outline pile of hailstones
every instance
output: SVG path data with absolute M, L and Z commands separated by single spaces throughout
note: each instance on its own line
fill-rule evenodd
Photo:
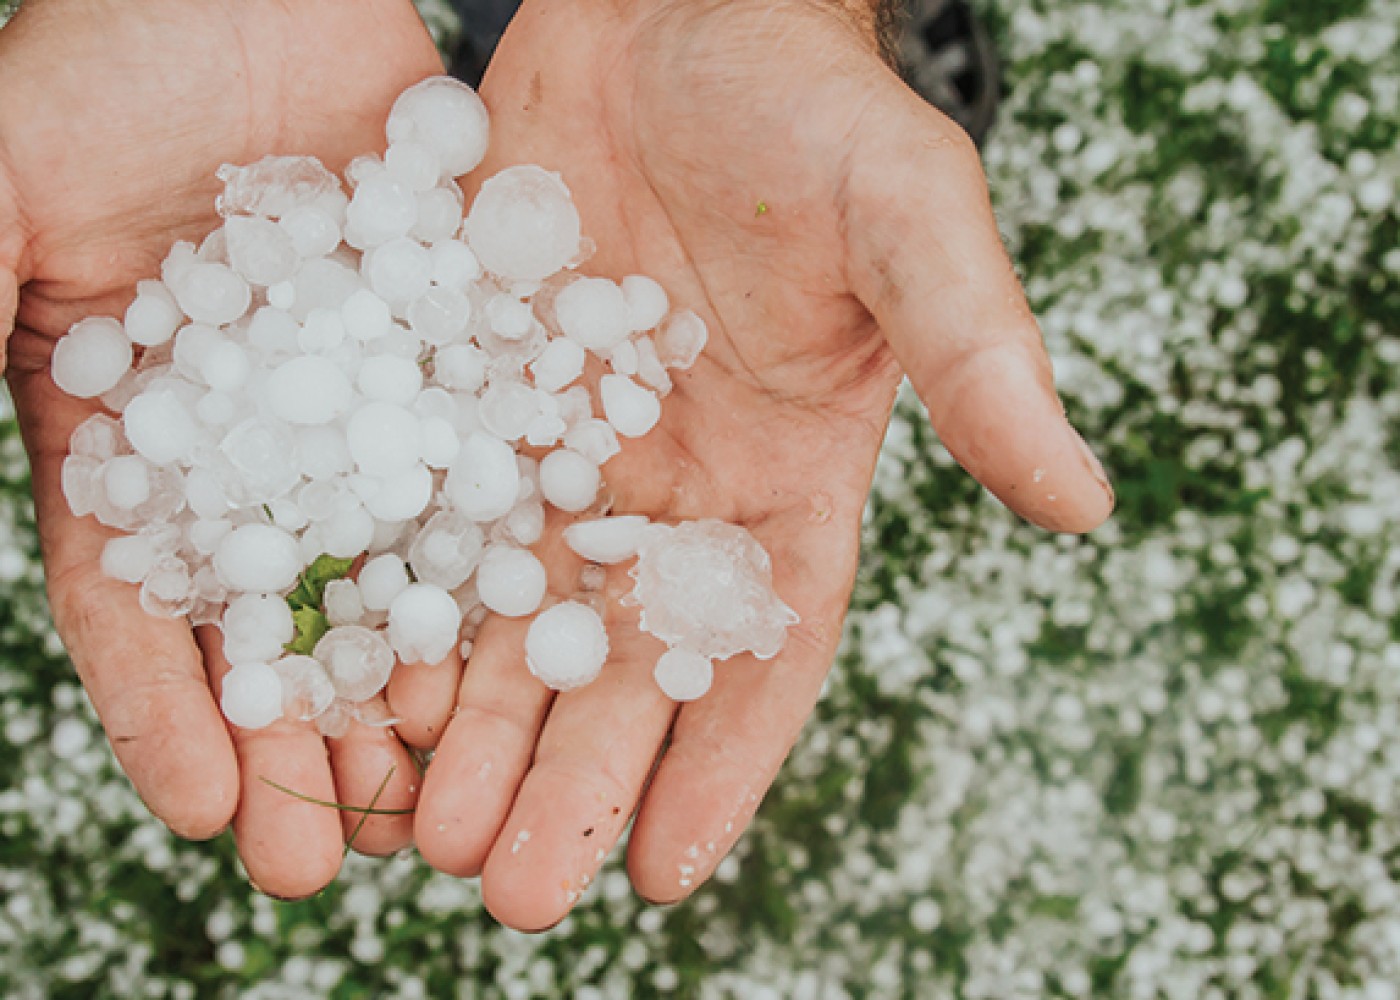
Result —
M 655 676 L 668 697 L 690 701 L 709 690 L 713 662 L 748 650 L 761 659 L 776 656 L 795 617 L 773 592 L 768 555 L 743 528 L 707 519 L 668 527 L 639 516 L 602 516 L 600 466 L 657 423 L 673 370 L 691 366 L 706 343 L 706 325 L 693 311 L 672 311 L 661 285 L 641 275 L 614 282 L 571 273 L 590 252 L 570 193 L 558 175 L 536 166 L 513 166 L 486 180 L 463 222 L 463 195 L 454 180 L 479 165 L 488 146 L 487 110 L 470 87 L 433 77 L 400 95 L 387 122 L 388 152 L 358 158 L 347 167 L 348 198 L 338 178 L 312 157 L 270 157 L 250 166 L 221 168 L 223 225 L 198 246 L 177 242 L 163 263 L 160 280 L 142 281 L 125 317 L 83 319 L 55 346 L 52 379 L 71 396 L 99 399 L 121 419 L 96 414 L 74 431 L 62 484 L 72 512 L 126 533 L 108 541 L 100 561 L 106 575 L 138 585 L 146 613 L 221 625 L 230 670 L 223 681 L 222 710 L 238 726 L 257 729 L 281 717 L 316 722 L 325 735 L 343 735 L 352 718 L 378 725 L 392 722 L 382 693 L 396 664 L 437 664 L 460 642 L 464 656 L 486 615 L 534 616 L 524 643 L 529 670 L 561 692 L 591 682 L 603 667 L 610 645 L 600 612 L 603 567 L 631 560 L 641 627 L 667 644 Z M 287 596 L 324 555 L 361 561 L 358 575 L 330 581 L 323 593 L 324 634 L 307 655 L 287 654 L 297 629 Z M 578 516 L 563 538 L 585 562 L 572 599 L 548 598 L 545 567 L 531 550 L 543 533 L 546 504 Z M 593 393 L 582 381 L 589 353 L 606 366 Z

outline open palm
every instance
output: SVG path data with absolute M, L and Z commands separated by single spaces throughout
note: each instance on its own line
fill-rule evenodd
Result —
M 344 740 L 323 741 L 312 726 L 280 723 L 258 733 L 226 729 L 211 693 L 225 669 L 216 632 L 144 616 L 133 588 L 102 577 L 97 558 L 111 531 L 69 513 L 58 486 L 70 431 L 98 407 L 60 394 L 46 373 L 51 344 L 77 319 L 94 314 L 121 316 L 139 279 L 153 275 L 174 239 L 198 239 L 214 227 L 215 170 L 224 162 L 248 163 L 270 152 L 314 154 L 339 170 L 353 155 L 382 146 L 384 115 L 401 89 L 442 67 L 409 0 L 200 2 L 150 0 L 134 6 L 62 0 L 26 6 L 0 35 L 0 217 L 17 208 L 19 233 L 0 226 L 0 347 L 19 299 L 8 373 L 33 466 L 34 493 L 55 620 L 122 764 L 151 809 L 181 835 L 208 837 L 232 823 L 252 879 L 272 894 L 297 897 L 320 889 L 339 868 L 345 832 L 334 812 L 289 797 L 259 780 L 265 778 L 321 798 L 365 803 L 392 764 L 398 776 L 383 798 L 384 805 L 411 804 L 416 776 L 404 749 L 390 733 L 359 726 Z M 407 819 L 377 819 L 362 831 L 356 845 L 373 853 L 402 847 L 411 833 Z
M 650 677 L 662 645 L 635 629 L 635 611 L 618 602 L 631 580 L 614 571 L 606 588 L 613 653 L 600 681 L 556 698 L 524 669 L 523 623 L 495 618 L 484 625 L 424 786 L 414 831 L 421 851 L 445 872 L 483 875 L 486 904 L 502 921 L 525 930 L 549 926 L 564 917 L 634 813 L 628 867 L 646 898 L 674 902 L 707 878 L 747 824 L 811 709 L 835 652 L 855 570 L 859 520 L 902 367 L 911 376 L 943 441 L 972 473 L 1017 511 L 1056 530 L 1088 530 L 1108 515 L 1113 497 L 1098 465 L 1062 416 L 1036 327 L 998 240 L 976 154 L 958 128 L 919 101 L 881 63 L 868 36 L 830 6 L 803 2 L 552 3 L 527 1 L 502 43 L 482 90 L 493 117 L 493 146 L 476 179 L 514 163 L 535 162 L 563 172 L 599 251 L 584 269 L 606 276 L 647 273 L 710 323 L 711 343 L 695 368 L 679 378 L 655 432 L 625 448 L 605 469 L 615 511 L 668 519 L 716 516 L 746 525 L 774 557 L 776 589 L 802 617 L 780 658 L 764 664 L 744 655 L 719 665 L 711 694 L 677 710 Z M 577 587 L 578 561 L 556 539 L 545 544 L 553 592 L 566 597 Z M 421 690 L 399 688 L 402 704 L 446 698 L 457 678 L 440 673 Z

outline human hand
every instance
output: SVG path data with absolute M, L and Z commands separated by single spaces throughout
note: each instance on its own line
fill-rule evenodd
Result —
M 630 443 L 605 469 L 616 513 L 642 513 L 661 520 L 713 516 L 745 524 L 772 554 L 777 592 L 803 617 L 780 658 L 765 664 L 743 655 L 718 666 L 712 693 L 679 709 L 661 694 L 650 675 L 662 645 L 636 629 L 636 611 L 617 602 L 631 582 L 616 569 L 605 587 L 613 654 L 600 679 L 580 691 L 554 697 L 525 670 L 522 623 L 498 618 L 483 625 L 423 791 L 414 829 L 419 848 L 435 867 L 460 875 L 482 874 L 485 903 L 500 920 L 519 929 L 542 929 L 563 919 L 633 814 L 628 869 L 640 895 L 664 903 L 684 898 L 707 878 L 747 825 L 818 696 L 836 649 L 856 567 L 859 522 L 901 370 L 911 377 L 942 440 L 969 471 L 1018 513 L 1055 530 L 1086 531 L 1105 520 L 1114 500 L 1102 470 L 1062 414 L 1038 331 L 997 235 L 976 153 L 960 130 L 917 98 L 883 65 L 852 4 L 772 0 L 553 3 L 528 0 L 502 42 L 482 89 L 493 116 L 491 149 L 477 179 L 513 163 L 537 163 L 561 171 L 600 250 L 584 269 L 604 275 L 649 274 L 710 323 L 711 342 L 695 368 L 680 378 L 652 435 Z M 551 591 L 565 597 L 575 589 L 580 562 L 556 540 L 563 518 L 552 524 Z
M 200 2 L 151 0 L 136 6 L 65 0 L 25 6 L 0 35 L 0 347 L 16 314 L 8 374 L 33 467 L 34 495 L 55 621 L 122 765 L 153 812 L 184 837 L 210 837 L 232 821 L 242 857 L 256 885 L 277 896 L 302 896 L 322 888 L 338 870 L 346 837 L 360 817 L 301 802 L 261 781 L 265 778 L 317 798 L 362 804 L 370 800 L 392 765 L 395 776 L 378 801 L 384 807 L 411 806 L 418 777 L 404 748 L 389 731 L 357 726 L 345 739 L 324 741 L 311 725 L 282 722 L 256 733 L 226 727 L 215 700 L 225 664 L 217 631 L 145 616 L 134 588 L 101 575 L 98 555 L 112 531 L 71 515 L 58 486 L 71 430 L 100 407 L 59 393 L 46 372 L 52 344 L 73 322 L 89 315 L 122 316 L 138 279 L 153 275 L 174 240 L 198 239 L 215 227 L 216 169 L 225 162 L 248 163 L 270 152 L 315 154 L 337 171 L 354 155 L 382 147 L 386 111 L 401 89 L 442 67 L 409 0 Z M 354 845 L 369 854 L 395 850 L 409 841 L 410 820 L 376 816 L 360 830 Z

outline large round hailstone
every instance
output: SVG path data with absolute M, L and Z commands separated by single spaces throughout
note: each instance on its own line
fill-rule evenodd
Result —
M 713 675 L 712 661 L 698 653 L 682 648 L 672 648 L 660 657 L 654 669 L 654 678 L 664 694 L 669 698 L 678 702 L 694 701 L 706 694 L 712 685 Z
M 480 163 L 486 153 L 489 137 L 489 117 L 484 104 L 472 88 L 451 77 L 434 76 L 411 87 L 399 96 L 392 107 L 386 126 L 388 143 L 413 142 L 433 152 L 443 172 L 455 177 L 468 173 Z
M 252 524 L 238 527 L 229 532 L 219 544 L 214 555 L 213 565 L 219 581 L 231 590 L 266 594 L 286 590 L 295 583 L 302 565 L 298 543 L 291 534 L 270 525 Z
M 224 613 L 222 625 L 226 658 L 232 663 L 271 661 L 282 654 L 284 645 L 292 640 L 295 630 L 291 608 L 283 598 L 272 594 L 246 594 L 231 601 Z
M 326 669 L 338 696 L 353 702 L 365 701 L 379 692 L 387 683 L 394 666 L 394 653 L 388 643 L 379 633 L 362 626 L 350 625 L 331 628 L 313 649 L 313 656 Z
M 559 449 L 549 453 L 540 461 L 539 472 L 540 488 L 545 500 L 562 510 L 575 513 L 586 510 L 596 499 L 602 481 L 598 466 L 577 452 L 566 449 Z
M 449 469 L 443 489 L 453 507 L 474 521 L 481 522 L 492 521 L 506 514 L 515 503 L 520 491 L 520 475 L 514 450 L 502 440 L 481 432 L 473 432 L 467 439 Z
M 94 398 L 113 388 L 130 367 L 133 359 L 133 346 L 120 322 L 109 318 L 87 318 L 75 324 L 66 336 L 59 340 L 53 350 L 51 372 L 54 382 L 67 394 L 80 398 Z
M 629 307 L 623 291 L 615 282 L 602 278 L 583 277 L 574 281 L 561 291 L 555 301 L 556 319 L 563 334 L 580 345 L 600 355 L 610 351 L 626 340 L 632 331 Z
M 266 663 L 243 663 L 233 667 L 222 679 L 221 707 L 226 718 L 235 725 L 245 729 L 261 729 L 271 724 L 283 715 L 283 694 L 282 683 L 276 671 Z
M 403 589 L 394 599 L 389 608 L 388 638 L 402 662 L 437 664 L 456 646 L 462 619 L 461 609 L 451 595 L 444 589 L 428 583 L 414 583 Z
M 649 522 L 645 516 L 628 515 L 602 518 L 575 523 L 564 530 L 564 538 L 569 547 L 584 559 L 600 564 L 609 565 L 625 561 L 636 555 Z
M 543 280 L 567 266 L 579 252 L 582 225 L 568 189 L 559 176 L 533 164 L 504 169 L 482 185 L 465 223 L 465 236 L 484 269 L 512 280 Z
M 526 659 L 530 671 L 547 686 L 557 691 L 569 691 L 590 683 L 599 675 L 609 653 L 609 641 L 603 622 L 593 609 L 581 603 L 571 601 L 556 605 L 540 613 L 531 624 L 526 634 Z
M 315 355 L 302 355 L 285 362 L 272 371 L 266 382 L 265 397 L 275 416 L 288 423 L 311 426 L 329 423 L 349 408 L 353 393 L 349 380 L 339 366 L 328 358 Z
M 476 579 L 479 597 L 487 609 L 507 617 L 518 617 L 530 614 L 540 606 L 547 588 L 547 575 L 542 563 L 528 550 L 505 544 L 494 544 L 487 548 L 478 567 Z

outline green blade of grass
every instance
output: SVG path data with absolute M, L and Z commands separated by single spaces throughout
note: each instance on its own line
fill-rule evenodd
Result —
M 415 809 L 378 809 L 373 807 L 373 803 L 379 798 L 377 793 L 369 807 L 356 807 L 320 799 L 296 791 L 260 775 L 260 780 L 279 791 L 306 802 L 345 812 L 384 816 L 411 815 Z M 390 775 L 386 776 L 382 789 L 394 771 L 391 767 Z
M 371 800 L 366 810 L 362 811 L 357 824 L 346 842 L 342 857 L 347 857 L 355 841 L 383 793 L 396 770 L 396 766 L 391 766 Z

